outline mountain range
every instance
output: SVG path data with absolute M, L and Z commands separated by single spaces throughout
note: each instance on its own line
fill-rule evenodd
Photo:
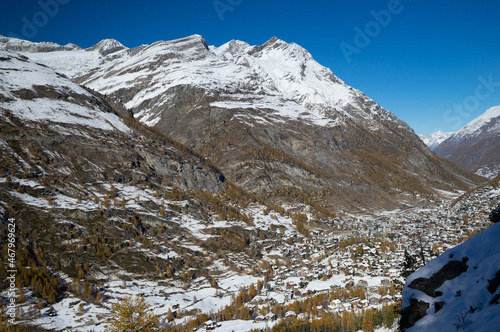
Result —
M 58 330 L 98 328 L 103 331 L 114 304 L 129 294 L 147 294 L 161 318 L 173 316 L 171 309 L 182 307 L 170 320 L 182 324 L 182 314 L 193 317 L 235 304 L 240 288 L 256 284 L 275 269 L 285 273 L 288 265 L 311 257 L 309 268 L 330 242 L 314 243 L 314 254 L 300 251 L 302 241 L 317 241 L 310 234 L 343 234 L 360 220 L 351 214 L 433 203 L 453 191 L 469 189 L 484 180 L 433 154 L 407 124 L 316 62 L 303 47 L 274 38 L 259 47 L 233 40 L 219 47 L 209 46 L 199 34 L 171 41 L 163 41 L 130 49 L 109 38 L 85 50 L 73 44 L 36 43 L 0 36 L 0 219 L 16 221 L 16 261 L 22 293 L 19 300 L 28 322 Z M 60 320 L 40 312 L 40 307 L 56 305 Z M 248 317 L 243 299 L 235 317 Z M 7 276 L 7 265 L 0 265 L 0 276 Z M 1 222 L 0 231 L 7 235 L 7 222 Z M 2 289 L 8 288 L 7 278 L 1 278 Z
M 446 132 L 438 131 L 431 134 L 420 134 L 418 135 L 427 146 L 428 146 L 429 150 L 434 151 L 437 147 L 441 143 L 455 133 L 453 132 Z
M 362 206 L 394 207 L 413 201 L 421 195 L 429 197 L 436 195 L 435 189 L 466 189 L 480 180 L 431 153 L 409 126 L 362 93 L 346 84 L 329 69 L 316 62 L 308 51 L 294 43 L 287 43 L 275 37 L 261 46 L 251 46 L 244 42 L 233 40 L 219 47 L 208 46 L 202 36 L 195 35 L 171 41 L 162 41 L 130 49 L 113 39 L 104 40 L 86 50 L 72 44 L 64 46 L 50 43 L 34 43 L 0 36 L 0 47 L 17 52 L 57 72 L 121 105 L 141 122 L 184 144 L 209 160 L 233 183 L 254 194 L 287 200 L 304 193 L 329 206 L 354 210 Z

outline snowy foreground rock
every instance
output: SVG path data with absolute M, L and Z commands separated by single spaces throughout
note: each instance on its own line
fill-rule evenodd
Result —
M 401 321 L 401 331 L 407 331 L 498 331 L 500 323 L 499 306 L 500 296 L 500 247 L 497 242 L 500 235 L 500 224 L 493 224 L 488 228 L 455 248 L 447 251 L 418 270 L 407 279 L 403 294 L 403 315 Z

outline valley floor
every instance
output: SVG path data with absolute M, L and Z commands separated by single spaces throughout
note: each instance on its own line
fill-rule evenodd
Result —
M 303 320 L 319 318 L 325 313 L 338 313 L 340 317 L 348 315 L 361 316 L 367 311 L 376 312 L 397 304 L 401 299 L 400 292 L 404 279 L 401 274 L 405 251 L 417 258 L 417 264 L 422 265 L 421 259 L 429 260 L 469 238 L 472 234 L 488 226 L 487 215 L 498 201 L 500 190 L 486 187 L 466 197 L 454 206 L 448 201 L 424 208 L 388 211 L 378 215 L 355 216 L 346 214 L 335 220 L 330 220 L 310 231 L 308 238 L 297 232 L 291 218 L 272 211 L 264 211 L 263 207 L 256 204 L 248 206 L 245 212 L 253 217 L 254 225 L 250 227 L 239 221 L 203 222 L 187 214 L 171 218 L 170 221 L 185 229 L 190 236 L 180 237 L 172 241 L 175 245 L 169 248 L 163 244 L 156 253 L 144 247 L 145 254 L 169 260 L 181 256 L 185 252 L 201 252 L 208 261 L 208 277 L 199 274 L 191 279 L 172 278 L 167 280 L 141 279 L 139 275 L 117 270 L 112 275 L 100 276 L 105 281 L 100 290 L 103 299 L 101 303 L 89 303 L 69 293 L 60 301 L 41 311 L 34 309 L 36 298 L 29 290 L 25 290 L 26 302 L 17 306 L 17 323 L 35 325 L 49 330 L 106 331 L 113 304 L 130 295 L 144 296 L 146 301 L 167 327 L 183 324 L 202 314 L 213 319 L 215 331 L 244 331 L 270 328 L 291 317 Z M 276 223 L 276 236 L 270 239 L 257 240 L 263 249 L 260 256 L 249 260 L 248 255 L 234 251 L 223 257 L 200 247 L 195 241 L 202 241 L 211 236 L 210 229 L 229 227 L 233 224 L 244 228 L 271 229 Z M 125 186 L 116 188 L 132 204 L 126 208 L 141 208 L 146 200 L 155 200 L 154 193 L 147 190 L 139 191 Z M 247 297 L 237 305 L 247 308 L 246 320 L 237 313 L 221 320 L 228 306 L 234 306 L 241 293 Z M 55 208 L 67 208 L 69 204 L 78 204 L 67 197 L 59 196 L 54 204 Z M 19 193 L 18 198 L 31 205 L 39 204 L 36 199 Z M 305 311 L 300 303 L 314 303 L 315 308 Z M 92 203 L 77 203 L 92 209 Z M 64 280 L 71 280 L 69 276 L 61 275 Z M 48 315 L 51 310 L 57 315 Z M 134 243 L 140 248 L 142 243 Z

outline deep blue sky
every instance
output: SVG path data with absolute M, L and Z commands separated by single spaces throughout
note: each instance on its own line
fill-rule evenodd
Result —
M 456 130 L 494 105 L 500 105 L 500 2 L 496 0 L 481 1 L 461 0 L 366 0 L 322 1 L 266 0 L 145 0 L 141 1 L 93 0 L 18 0 L 2 2 L 0 14 L 0 34 L 36 41 L 50 41 L 62 44 L 71 42 L 86 48 L 105 38 L 114 38 L 129 47 L 178 38 L 197 33 L 203 35 L 209 45 L 219 46 L 233 38 L 260 46 L 274 35 L 288 42 L 294 42 L 306 48 L 318 62 L 328 67 L 348 84 L 360 90 L 413 127 L 417 133 L 429 133 L 438 130 L 449 131 Z M 382 24 L 377 22 L 372 14 L 383 11 L 391 16 Z M 357 31 L 368 32 L 368 40 L 356 39 Z M 351 52 L 347 58 L 345 52 Z

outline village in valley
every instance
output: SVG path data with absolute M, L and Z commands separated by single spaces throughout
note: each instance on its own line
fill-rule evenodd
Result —
M 438 202 L 431 206 L 386 212 L 376 216 L 356 216 L 345 214 L 333 222 L 325 222 L 324 227 L 311 230 L 307 237 L 288 229 L 280 231 L 275 239 L 261 240 L 262 258 L 256 266 L 250 266 L 243 260 L 237 268 L 239 276 L 227 271 L 213 279 L 218 288 L 215 295 L 221 300 L 228 298 L 227 304 L 234 303 L 235 294 L 245 294 L 247 302 L 241 303 L 248 311 L 247 319 L 225 320 L 217 312 L 222 304 L 202 309 L 209 319 L 205 323 L 205 328 L 226 331 L 242 329 L 242 321 L 250 322 L 244 329 L 260 329 L 271 326 L 282 319 L 291 318 L 306 320 L 321 316 L 325 312 L 339 314 L 363 315 L 367 311 L 380 311 L 384 308 L 397 309 L 405 279 L 404 274 L 406 255 L 412 258 L 414 265 L 411 272 L 445 251 L 463 242 L 489 225 L 488 214 L 496 205 L 500 196 L 500 190 L 490 186 L 481 189 L 454 202 L 453 200 Z M 182 324 L 190 319 L 183 316 L 198 304 L 189 303 L 185 307 L 177 305 L 175 314 L 179 313 L 181 318 L 172 320 L 173 324 Z M 271 211 L 266 216 L 279 223 L 286 224 L 286 217 Z M 306 312 L 297 304 L 312 300 L 316 306 L 314 310 Z M 209 299 L 198 296 L 196 301 L 205 302 Z M 196 294 L 196 287 L 187 292 Z M 233 256 L 234 261 L 238 263 L 238 257 Z
M 142 297 L 155 315 L 175 332 L 177 327 L 223 331 L 244 331 L 265 329 L 289 320 L 310 321 L 324 317 L 335 317 L 356 323 L 356 318 L 368 314 L 381 318 L 373 325 L 393 330 L 397 324 L 397 314 L 406 275 L 447 250 L 463 242 L 489 225 L 488 213 L 499 204 L 500 190 L 494 185 L 489 185 L 467 194 L 449 193 L 449 199 L 431 202 L 428 206 L 383 212 L 358 214 L 340 213 L 334 218 L 308 223 L 313 216 L 308 205 L 298 204 L 275 209 L 253 202 L 241 210 L 251 223 L 235 219 L 200 218 L 190 212 L 188 200 L 169 200 L 153 189 L 103 184 L 104 193 L 93 202 L 77 201 L 60 193 L 52 202 L 53 209 L 67 209 L 76 205 L 90 209 L 105 208 L 106 192 L 114 192 L 116 198 L 106 205 L 111 209 L 114 201 L 123 208 L 167 221 L 171 230 L 177 227 L 176 234 L 165 233 L 161 242 L 155 237 L 139 237 L 126 241 L 127 250 L 135 250 L 144 254 L 148 261 L 154 259 L 158 260 L 156 277 L 149 278 L 116 268 L 107 275 L 91 268 L 85 274 L 102 281 L 93 286 L 99 298 L 91 301 L 69 294 L 53 305 L 37 303 L 33 292 L 25 291 L 26 301 L 17 308 L 24 322 L 35 322 L 44 328 L 71 329 L 86 331 L 106 331 L 108 319 L 115 304 L 129 297 Z M 37 200 L 26 194 L 16 194 L 27 204 L 39 204 Z M 233 250 L 220 246 L 227 242 L 214 242 L 222 237 L 234 241 Z M 166 270 L 160 266 L 161 262 L 180 264 L 177 270 Z M 69 275 L 59 274 L 65 283 L 73 281 Z M 74 242 L 76 251 L 86 239 L 82 239 Z M 249 239 L 238 248 L 239 239 L 244 237 Z M 293 209 L 300 212 L 282 213 Z M 204 267 L 197 270 L 196 263 Z M 306 231 L 302 224 L 308 224 Z
M 282 239 L 265 247 L 267 258 L 275 263 L 271 266 L 274 276 L 268 279 L 266 291 L 254 298 L 253 303 L 260 305 L 277 301 L 287 303 L 300 300 L 319 292 L 330 292 L 337 289 L 346 289 L 352 296 L 334 299 L 323 309 L 338 312 L 380 307 L 384 305 L 393 304 L 401 300 L 400 291 L 405 279 L 401 276 L 406 253 L 415 258 L 416 268 L 449 249 L 461 243 L 474 234 L 488 226 L 488 214 L 494 208 L 500 194 L 500 190 L 492 190 L 485 188 L 463 199 L 452 207 L 450 202 L 442 202 L 435 206 L 393 212 L 384 216 L 368 219 L 345 216 L 327 231 L 312 231 L 309 238 L 294 238 L 293 242 Z M 267 317 L 258 315 L 255 320 L 263 320 Z M 301 315 L 289 311 L 289 315 Z

